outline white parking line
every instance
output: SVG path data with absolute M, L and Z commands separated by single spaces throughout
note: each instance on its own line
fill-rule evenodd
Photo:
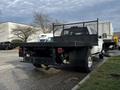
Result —
M 11 64 L 7 64 L 9 65 L 1 65 L 0 67 L 0 71 L 3 70 L 14 68 L 16 67 Z

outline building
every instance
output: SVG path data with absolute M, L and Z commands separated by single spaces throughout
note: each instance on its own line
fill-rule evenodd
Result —
M 31 26 L 23 24 L 15 23 L 11 22 L 7 22 L 5 23 L 1 23 L 0 26 L 0 42 L 11 42 L 13 40 L 18 39 L 20 39 L 16 37 L 18 36 L 16 36 L 12 33 L 13 29 L 16 29 L 18 27 L 23 27 L 21 26 L 26 27 L 31 27 Z M 32 35 L 27 39 L 30 40 L 35 40 L 40 33 L 43 33 L 41 32 L 36 32 L 36 33 Z
M 13 29 L 17 28 L 19 26 L 29 26 L 27 25 L 21 24 L 9 22 L 5 22 L 7 23 L 1 23 L 0 26 L 0 42 L 9 42 L 13 40 L 13 39 L 17 39 L 17 37 L 12 33 Z

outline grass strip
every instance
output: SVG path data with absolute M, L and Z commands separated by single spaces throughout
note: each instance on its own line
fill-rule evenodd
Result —
M 78 90 L 120 90 L 120 56 L 115 56 L 117 57 L 112 57 L 105 62 L 101 67 L 97 68 L 97 70 L 96 70 L 92 73 L 90 78 L 84 83 L 82 84 Z

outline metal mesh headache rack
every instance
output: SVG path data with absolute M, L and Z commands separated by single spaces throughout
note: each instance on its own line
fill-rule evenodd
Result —
M 53 37 L 58 36 L 58 35 L 56 35 L 57 30 L 60 34 L 61 34 L 60 32 L 64 32 L 64 30 L 66 30 L 66 29 L 74 28 L 75 31 L 75 28 L 79 27 L 79 31 L 81 27 L 83 31 L 85 27 L 89 26 L 89 25 L 91 25 L 91 24 L 95 24 L 96 26 L 95 28 L 96 28 L 96 33 L 98 35 L 98 25 L 99 25 L 99 19 L 97 18 L 97 20 L 93 20 L 93 21 L 77 22 L 77 23 L 67 23 L 67 24 L 55 24 L 55 23 L 53 23 Z M 58 28 L 56 29 L 56 28 Z M 59 31 L 61 31 L 59 32 Z

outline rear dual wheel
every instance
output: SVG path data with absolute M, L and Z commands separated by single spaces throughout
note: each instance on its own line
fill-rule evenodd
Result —
M 42 68 L 41 64 L 33 63 L 33 67 L 34 66 L 37 68 Z
M 88 47 L 82 47 L 84 48 L 75 49 L 69 53 L 69 57 L 70 63 L 74 66 L 76 70 L 83 71 L 88 73 L 88 72 L 92 71 L 94 63 L 93 65 L 93 59 L 91 53 L 91 49 Z
M 48 65 L 41 64 L 35 63 L 33 63 L 33 67 L 34 66 L 37 68 L 45 68 L 43 69 L 47 70 L 51 67 L 48 67 Z
M 91 69 L 93 65 L 93 61 L 91 56 L 88 56 L 88 59 L 87 66 L 88 64 L 87 68 Z
M 93 61 L 91 53 L 91 50 L 89 48 L 87 52 L 86 50 L 86 56 L 84 60 L 85 60 L 84 64 L 83 68 L 84 67 L 85 72 L 89 72 L 93 70 L 93 64 L 94 66 Z

